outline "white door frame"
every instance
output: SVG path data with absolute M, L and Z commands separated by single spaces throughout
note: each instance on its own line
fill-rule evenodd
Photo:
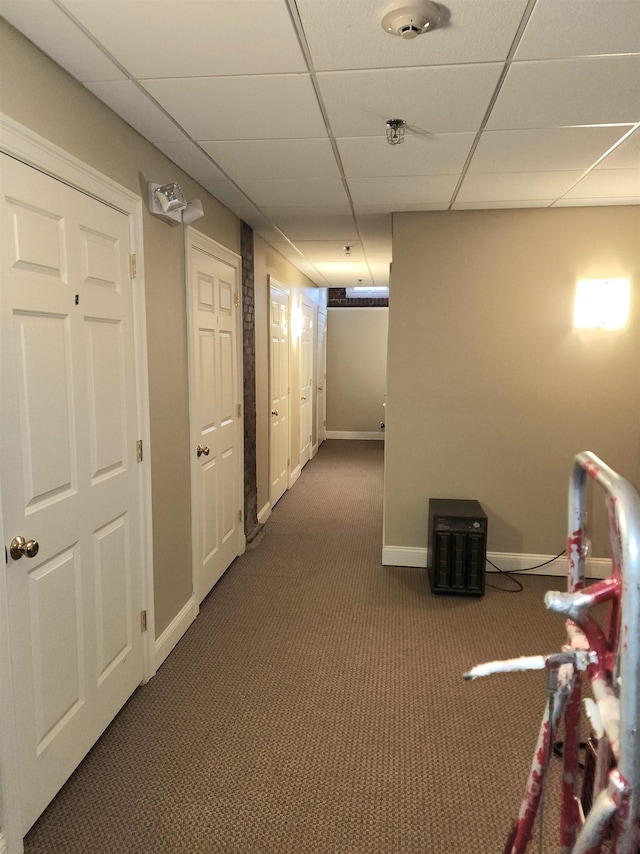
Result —
M 236 398 L 241 404 L 241 419 L 244 419 L 243 336 L 242 284 L 241 278 L 242 262 L 241 256 L 225 247 L 206 235 L 191 227 L 186 227 L 185 232 L 185 270 L 188 355 L 189 431 L 189 443 L 191 449 L 193 436 L 193 425 L 197 423 L 196 409 L 193 391 L 194 385 L 194 371 L 192 346 L 193 326 L 191 299 L 191 274 L 190 251 L 193 246 L 232 266 L 236 271 L 236 283 L 239 300 L 236 313 L 236 342 L 237 376 Z M 191 530 L 193 605 L 194 617 L 199 613 L 200 593 L 200 583 L 197 558 L 199 551 L 199 538 L 200 530 L 197 511 L 200 503 L 198 491 L 198 462 L 194 454 L 190 453 L 191 501 Z M 239 546 L 239 554 L 243 554 L 246 548 L 246 537 L 244 531 L 244 430 L 239 430 L 239 464 L 237 488 L 243 516 Z
M 141 533 L 141 584 L 144 608 L 147 613 L 147 631 L 143 637 L 143 682 L 155 675 L 155 637 L 153 583 L 153 548 L 151 518 L 151 470 L 147 349 L 143 244 L 143 205 L 140 197 L 57 146 L 0 112 L 0 151 L 55 178 L 127 215 L 130 223 L 131 252 L 136 255 L 137 266 L 133 291 L 134 331 L 136 364 L 135 372 L 138 395 L 137 417 L 140 437 L 143 443 L 144 457 L 138 468 Z M 3 582 L 0 587 L 0 723 L 0 853 L 5 846 L 7 854 L 18 854 L 23 851 L 20 816 L 19 788 L 16 784 L 19 778 L 16 744 L 16 722 L 13 701 L 13 681 L 9 648 L 7 591 Z M 5 544 L 2 511 L 0 504 L 0 533 Z
M 271 301 L 271 288 L 273 287 L 287 295 L 289 308 L 287 318 L 287 381 L 289 392 L 289 407 L 287 425 L 287 455 L 289 460 L 287 476 L 287 490 L 292 487 L 291 461 L 291 398 L 291 349 L 292 345 L 291 336 L 292 295 L 290 287 L 284 284 L 268 273 L 269 330 L 269 412 L 272 398 L 271 377 L 271 358 L 272 354 L 270 329 L 271 317 L 270 313 Z M 269 417 L 269 451 L 271 451 L 271 417 Z M 271 458 L 269 454 L 269 483 L 271 484 Z M 271 494 L 268 501 L 271 502 Z

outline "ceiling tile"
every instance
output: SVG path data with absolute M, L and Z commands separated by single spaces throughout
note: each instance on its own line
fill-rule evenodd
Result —
M 308 205 L 309 207 L 346 203 L 347 197 L 341 179 L 307 179 L 305 180 L 271 181 L 237 181 L 238 185 L 252 200 L 259 207 L 270 204 L 279 206 L 294 205 Z
M 238 140 L 219 142 L 201 142 L 201 145 L 226 172 L 235 180 L 243 179 L 248 180 L 310 178 L 339 178 L 340 174 L 329 138 L 323 139 L 282 139 Z
M 458 193 L 456 202 L 527 201 L 538 199 L 554 199 L 564 194 L 582 176 L 580 171 L 560 172 L 514 173 L 504 174 L 475 174 L 466 176 Z
M 544 207 L 550 207 L 555 199 L 537 199 L 521 201 L 492 201 L 470 202 L 464 202 L 456 201 L 452 206 L 452 210 L 470 210 L 493 209 L 510 209 Z
M 635 197 L 640 196 L 640 169 L 597 169 L 590 172 L 574 187 L 565 194 L 567 198 L 591 198 L 600 196 L 609 197 Z
M 640 43 L 640 4 L 634 0 L 561 0 L 538 0 L 515 55 L 517 60 L 558 58 L 639 52 Z
M 320 138 L 326 136 L 326 129 L 309 75 L 269 75 L 262 76 L 202 78 L 141 81 L 145 87 L 168 112 L 172 114 L 193 139 L 200 141 L 247 139 Z
M 462 170 L 475 137 L 475 133 L 453 134 L 421 134 L 408 131 L 401 145 L 389 145 L 385 136 L 352 137 L 336 140 L 346 176 L 361 177 L 451 174 Z
M 564 197 L 554 202 L 552 207 L 565 207 L 604 206 L 635 205 L 640 205 L 640 194 L 636 197 L 627 197 L 623 198 L 617 197 L 572 198 Z
M 317 240 L 336 240 L 344 244 L 358 239 L 358 234 L 353 216 L 351 214 L 323 215 L 286 214 L 281 212 L 275 216 L 270 208 L 264 208 L 265 211 L 273 222 L 292 240 L 300 239 Z M 289 207 L 284 211 L 291 211 Z
M 296 246 L 302 254 L 319 268 L 321 263 L 329 263 L 338 258 L 340 262 L 350 267 L 367 264 L 361 243 L 355 241 L 350 245 L 350 256 L 346 255 L 342 242 L 338 241 L 295 241 Z
M 0 0 L 0 15 L 26 36 L 45 53 L 77 79 L 83 82 L 102 80 L 106 81 L 125 80 L 126 76 L 87 36 L 84 32 L 55 5 L 49 0 Z
M 364 240 L 373 239 L 391 241 L 392 235 L 392 229 L 391 216 L 387 214 L 359 214 L 356 219 L 359 230 Z
M 548 128 L 531 130 L 489 131 L 482 134 L 469 167 L 469 173 L 526 172 L 588 169 L 628 130 L 628 126 L 596 126 L 585 127 Z
M 640 168 L 640 129 L 639 127 L 597 165 L 596 169 L 621 168 Z
M 59 0 L 106 48 L 135 78 L 206 76 L 292 72 L 307 70 L 285 3 L 280 0 L 224 0 L 155 0 L 144 2 L 132 2 L 128 0 L 109 0 L 105 2 L 87 2 L 83 0 Z M 245 45 L 241 50 L 240 35 Z M 268 31 L 268 38 L 259 37 Z
M 424 176 L 389 178 L 353 178 L 348 181 L 351 194 L 355 205 L 380 205 L 401 206 L 440 203 L 449 203 L 458 180 L 458 175 L 439 175 L 437 176 Z
M 480 65 L 460 65 L 440 67 L 319 73 L 318 80 L 333 132 L 336 137 L 380 136 L 386 132 L 386 121 L 390 118 L 400 118 L 422 133 L 450 133 L 475 131 L 479 128 L 502 69 L 502 64 L 489 63 Z
M 217 180 L 226 181 L 226 177 L 193 142 L 182 142 L 180 143 L 156 143 L 158 148 L 175 163 L 197 181 L 209 180 L 213 181 Z
M 204 180 L 200 182 L 204 188 L 223 204 L 243 219 L 245 215 L 250 215 L 255 213 L 255 205 L 229 181 L 212 181 Z
M 514 63 L 510 68 L 487 124 L 488 129 L 536 128 L 617 123 L 635 123 L 640 120 L 640 54 L 631 55 Z
M 385 203 L 383 204 L 372 204 L 354 203 L 354 209 L 357 216 L 364 214 L 391 214 L 397 212 L 419 212 L 426 211 L 447 210 L 450 204 L 450 198 L 445 201 L 439 202 L 402 203 L 398 204 Z
M 387 7 L 378 0 L 359 0 L 353 3 L 342 0 L 296 0 L 314 65 L 317 70 L 331 70 L 404 66 L 419 66 L 505 60 L 526 6 L 526 0 L 510 0 L 509 4 L 501 0 L 449 0 L 443 8 L 444 18 L 442 26 L 413 40 L 405 40 L 387 33 L 381 28 L 381 18 Z
M 184 142 L 185 135 L 132 80 L 118 82 L 87 82 L 85 86 L 147 139 L 154 143 L 165 142 Z

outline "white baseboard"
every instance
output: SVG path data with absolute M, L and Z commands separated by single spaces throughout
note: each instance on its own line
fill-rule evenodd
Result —
M 562 556 L 551 563 L 533 570 L 526 571 L 528 567 L 536 566 L 552 559 L 554 555 L 544 555 L 509 553 L 488 552 L 486 557 L 503 571 L 516 573 L 525 571 L 529 574 L 536 575 L 566 577 L 567 573 L 566 556 Z M 382 554 L 382 564 L 391 566 L 422 567 L 427 567 L 427 548 L 395 546 L 384 546 Z M 586 574 L 588 578 L 607 578 L 611 573 L 611 563 L 608 559 L 598 558 L 589 558 L 587 562 Z M 487 572 L 499 572 L 489 564 L 487 568 Z
M 316 444 L 312 445 L 311 450 L 311 458 L 313 459 L 318 452 L 319 448 L 319 446 L 317 442 Z
M 339 431 L 326 431 L 326 439 L 366 440 L 372 440 L 383 441 L 385 436 L 384 431 L 375 432 Z
M 196 617 L 198 612 L 195 596 L 193 595 L 178 613 L 156 641 L 155 646 L 155 661 L 156 669 L 159 668 L 182 637 Z
M 263 524 L 267 521 L 270 516 L 272 511 L 270 502 L 267 502 L 263 507 L 257 514 L 258 523 Z
M 289 481 L 289 489 L 293 486 L 299 478 L 301 474 L 301 467 L 299 464 L 296 468 L 291 471 Z

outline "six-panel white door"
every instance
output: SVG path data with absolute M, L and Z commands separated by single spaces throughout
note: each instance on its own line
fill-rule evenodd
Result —
M 319 447 L 326 438 L 326 327 L 327 313 L 326 309 L 319 307 L 318 312 L 317 337 L 317 374 L 318 378 L 316 402 L 317 412 L 317 442 Z
M 19 535 L 40 545 L 36 557 L 9 558 L 5 569 L 17 735 L 22 830 L 26 833 L 143 678 L 140 500 L 138 487 L 136 383 L 128 216 L 7 156 L 1 155 L 1 334 L 1 485 L 4 526 L 8 541 Z
M 300 466 L 301 468 L 311 459 L 312 436 L 313 390 L 313 306 L 302 297 L 301 302 L 301 318 L 302 324 L 300 342 Z
M 203 600 L 233 560 L 244 549 L 244 535 L 242 517 L 243 494 L 241 488 L 243 474 L 241 405 L 240 400 L 237 312 L 239 268 L 213 255 L 216 246 L 202 236 L 192 235 L 189 246 L 190 342 L 191 358 L 190 377 L 193 497 L 195 581 L 198 603 Z
M 271 403 L 270 416 L 270 505 L 274 506 L 288 488 L 289 462 L 289 293 L 270 284 L 270 399 Z

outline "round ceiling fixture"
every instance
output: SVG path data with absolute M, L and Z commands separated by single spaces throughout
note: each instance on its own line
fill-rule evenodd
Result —
M 422 34 L 437 28 L 440 22 L 440 12 L 437 4 L 428 0 L 416 0 L 418 1 L 407 5 L 395 6 L 387 11 L 381 19 L 382 28 L 391 34 L 407 39 L 413 39 Z

